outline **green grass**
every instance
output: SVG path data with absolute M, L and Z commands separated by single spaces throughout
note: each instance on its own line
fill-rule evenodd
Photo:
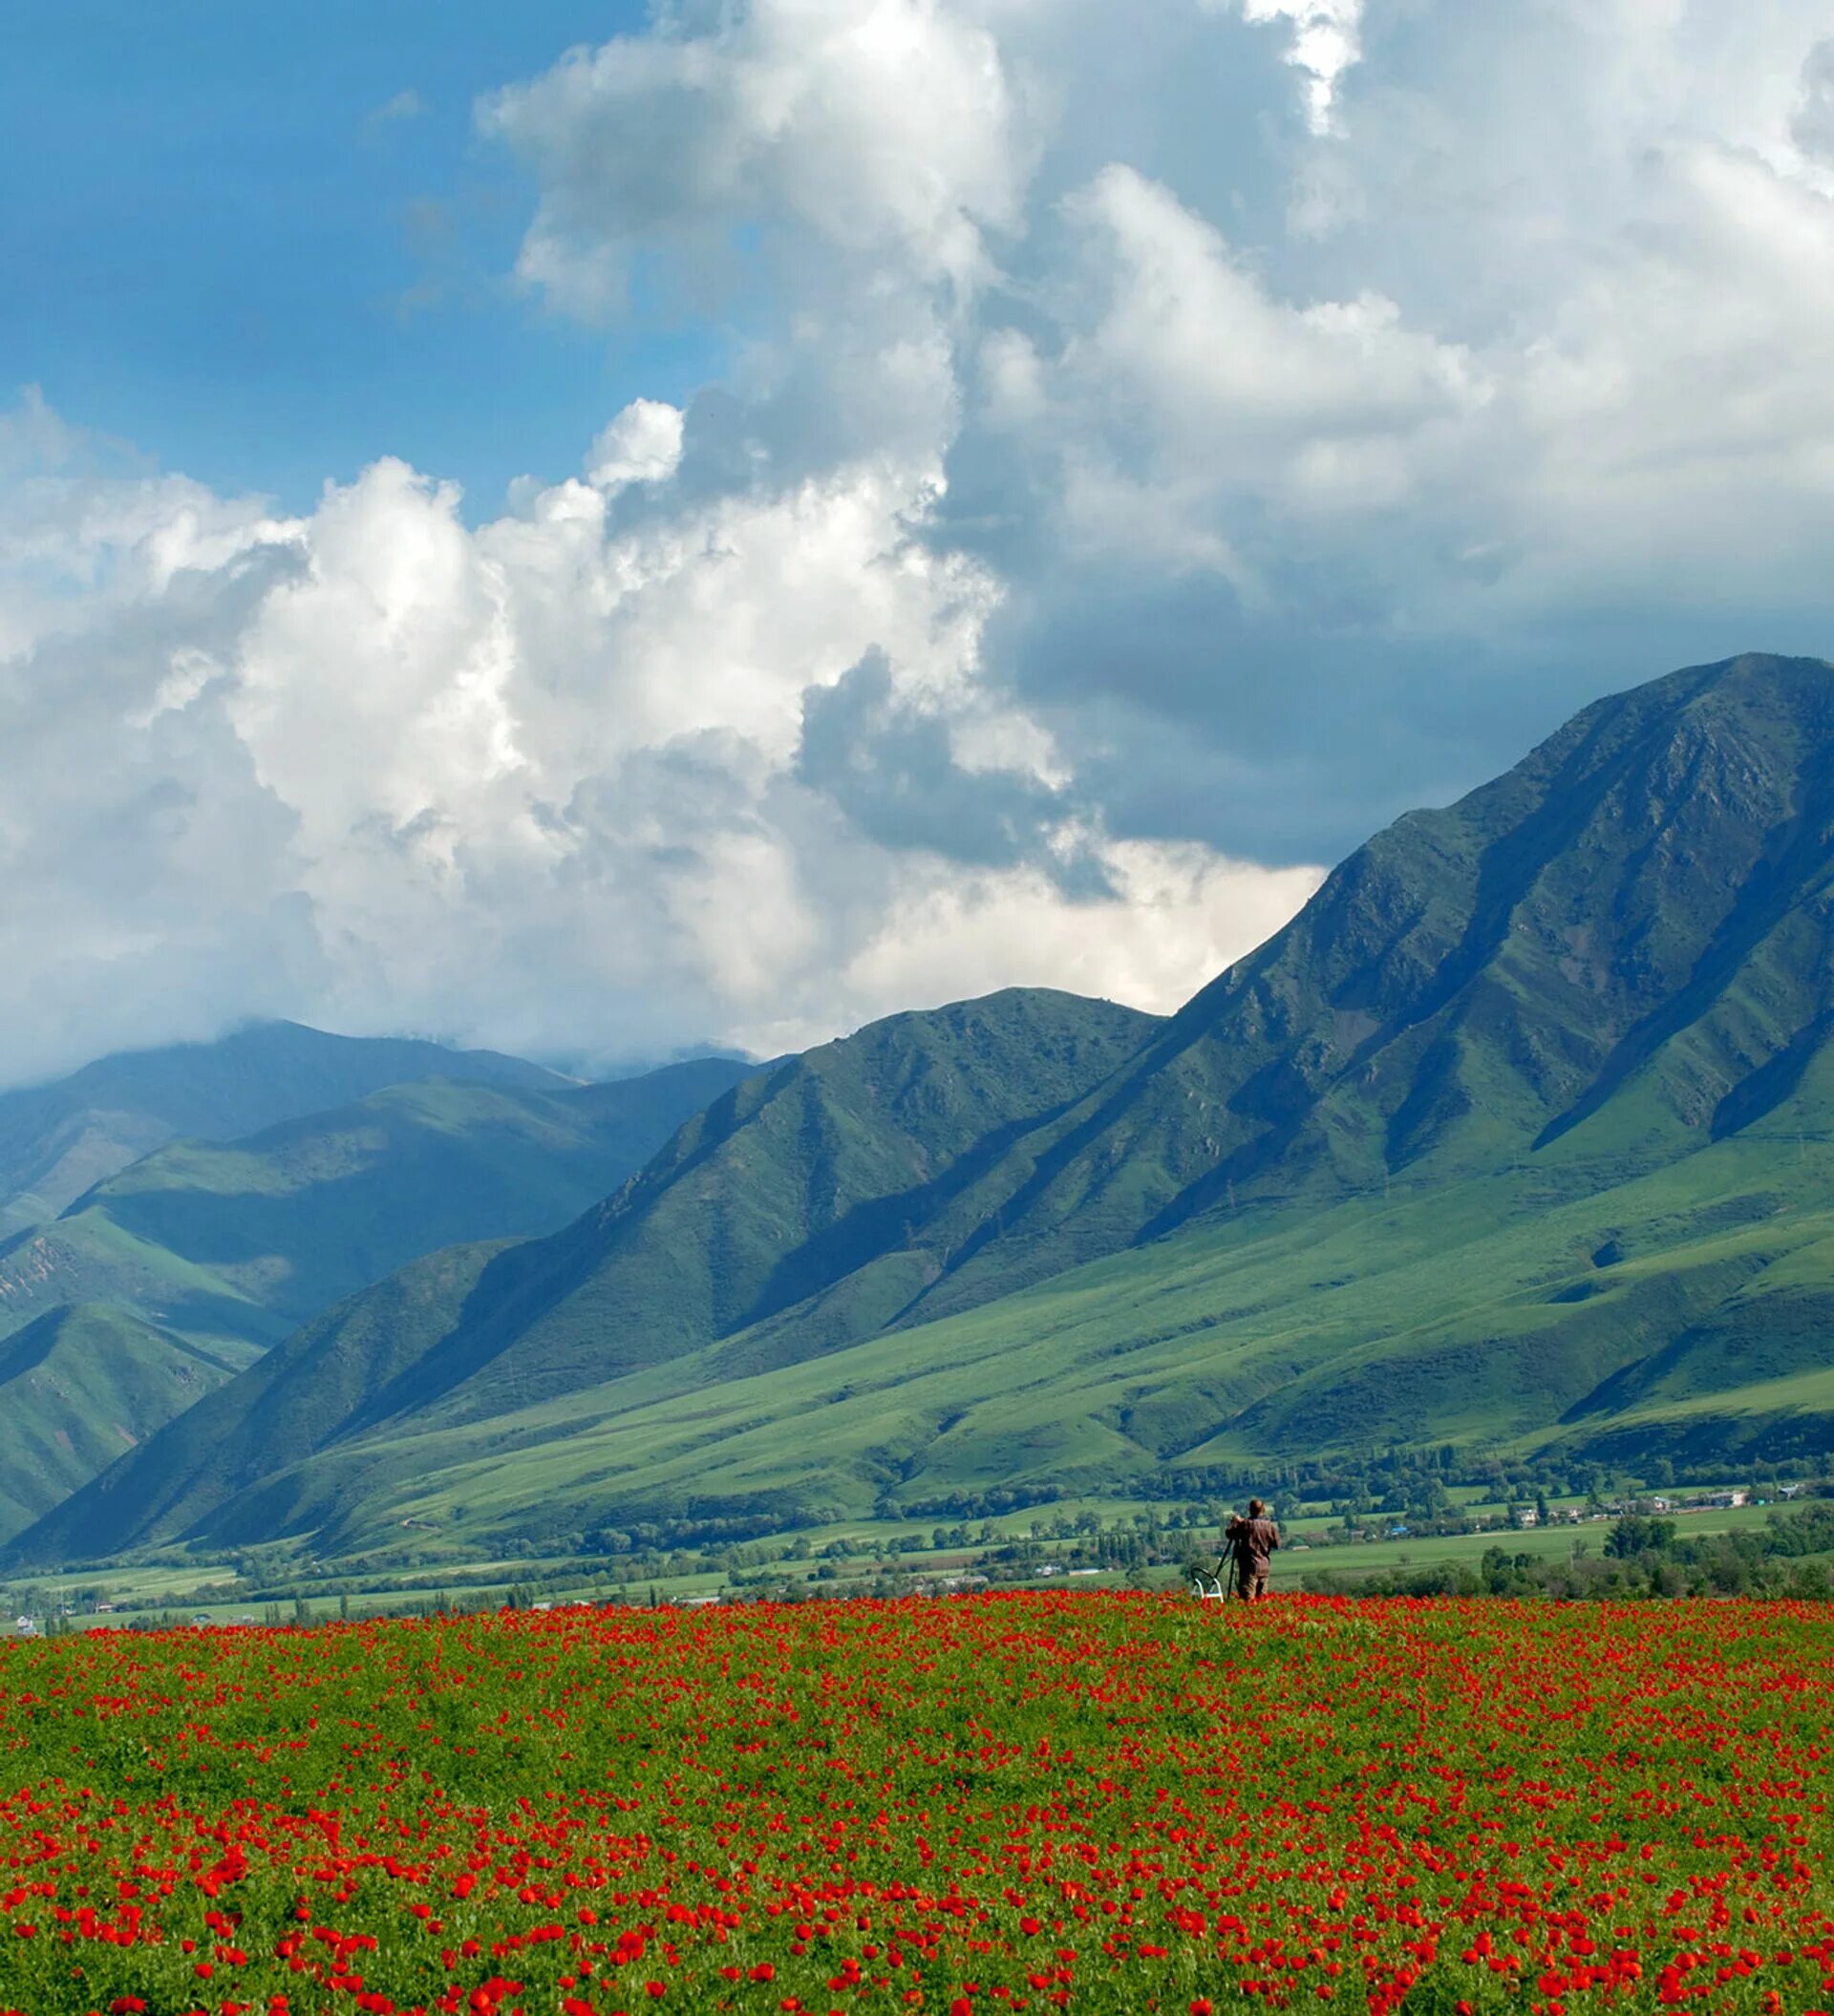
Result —
M 1834 1154 L 1813 1143 L 1792 1205 L 1765 1210 L 1763 1143 L 1721 1142 L 1665 1171 L 1550 1204 L 1545 1174 L 1500 1177 L 1450 1190 L 1352 1199 L 1324 1211 L 1243 1213 L 954 1318 L 746 1377 L 720 1376 L 748 1348 L 744 1335 L 479 1425 L 358 1438 L 283 1469 L 201 1530 L 218 1543 L 315 1531 L 331 1550 L 385 1545 L 411 1519 L 463 1552 L 498 1534 L 576 1530 L 700 1505 L 867 1517 L 881 1500 L 1030 1481 L 1113 1483 L 1159 1468 L 1255 1467 L 1323 1448 L 1364 1449 L 1393 1439 L 1483 1441 L 1509 1451 L 1600 1442 L 1631 1426 L 1756 1423 L 1834 1410 L 1834 1375 L 1812 1369 L 1771 1384 L 1588 1415 L 1589 1395 L 1663 1348 L 1678 1327 L 1738 1322 L 1764 1270 L 1794 1258 L 1800 1293 L 1825 1252 Z M 1603 1271 L 1588 1259 L 1610 1232 L 1630 1257 Z M 1601 1291 L 1577 1302 L 1560 1296 L 1604 1275 Z
M 1051 1593 L 989 1602 L 477 1618 L 420 1623 L 59 1641 L 8 1648 L 0 1676 L 0 1851 L 21 1874 L 8 1907 L 7 2001 L 40 2016 L 127 2006 L 331 2009 L 352 1995 L 390 2008 L 749 2010 L 1041 2008 L 1062 1991 L 1081 2016 L 1264 2011 L 1272 2003 L 1500 2015 L 1551 2000 L 1633 2015 L 1674 2005 L 1673 1983 L 1699 1959 L 1718 2016 L 1822 2005 L 1826 1935 L 1824 1775 L 1831 1620 L 1826 1605 L 1282 1602 L 1258 1608 Z
M 748 1379 L 718 1380 L 719 1346 L 490 1424 L 358 1444 L 271 1488 L 301 1491 L 301 1525 L 329 1524 L 307 1493 L 350 1495 L 373 1511 L 331 1530 L 352 1545 L 404 1517 L 473 1534 L 514 1527 L 534 1498 L 567 1520 L 616 1519 L 619 1508 L 784 1497 L 861 1515 L 880 1496 L 1092 1474 L 1114 1478 L 1162 1465 L 1268 1462 L 1318 1446 L 1367 1447 L 1392 1434 L 1535 1445 L 1601 1381 L 1663 1343 L 1678 1316 L 1722 1317 L 1759 1263 L 1824 1236 L 1824 1214 L 1799 1208 L 1624 1263 L 1622 1281 L 1583 1303 L 1555 1300 L 1565 1286 L 1597 1273 L 1583 1257 L 1611 1226 L 1626 1240 L 1722 1204 L 1758 1156 L 1751 1143 L 1730 1143 L 1668 1171 L 1553 1208 L 1502 1178 L 1461 1195 L 1354 1200 L 1285 1225 L 1271 1213 L 1097 1264 L 988 1308 Z M 1760 1416 L 1822 1400 L 1826 1375 L 1754 1395 Z M 1181 1450 L 1177 1439 L 1233 1404 L 1234 1419 Z M 1595 1335 L 1602 1310 L 1610 1311 L 1612 1358 L 1601 1358 Z M 1716 1420 L 1732 1411 L 1722 1397 L 1682 1404 Z M 1584 1415 L 1558 1435 L 1584 1440 Z
M 1564 1560 L 1580 1545 L 1595 1557 L 1602 1554 L 1610 1529 L 1610 1520 L 1587 1520 L 1576 1526 L 1558 1524 L 1546 1528 L 1507 1529 L 1462 1535 L 1427 1536 L 1328 1545 L 1308 1534 L 1312 1545 L 1306 1554 L 1283 1553 L 1276 1560 L 1277 1579 L 1305 1586 L 1307 1579 L 1321 1570 L 1333 1575 L 1367 1576 L 1405 1567 L 1422 1568 L 1446 1563 L 1475 1568 L 1488 1550 L 1499 1547 L 1509 1556 L 1525 1555 L 1536 1560 Z M 1681 1538 L 1761 1528 L 1776 1508 L 1751 1506 L 1674 1516 Z

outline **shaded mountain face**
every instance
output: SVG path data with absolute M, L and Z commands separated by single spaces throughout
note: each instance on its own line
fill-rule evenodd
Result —
M 1449 1180 L 1523 1161 L 1589 1167 L 1600 1182 L 1656 1166 L 1751 1124 L 1784 1096 L 1826 1036 L 1830 1010 L 1829 883 L 1834 872 L 1834 671 L 1823 661 L 1750 658 L 1681 672 L 1587 709 L 1516 768 L 1446 810 L 1407 815 L 1338 867 L 1292 924 L 1198 995 L 1115 1079 L 963 1200 L 949 1262 L 914 1314 L 941 1316 L 1218 1211 L 1364 1193 L 1394 1179 Z
M 486 1051 L 459 1051 L 421 1041 L 342 1037 L 284 1022 L 254 1025 L 214 1041 L 111 1055 L 53 1083 L 0 1093 L 0 1233 L 53 1218 L 92 1186 L 173 1138 L 227 1141 L 296 1117 L 348 1104 L 390 1085 L 440 1077 L 472 1084 L 558 1090 L 569 1081 L 534 1064 Z
M 60 1218 L 0 1245 L 0 1334 L 62 1303 L 108 1301 L 206 1347 L 272 1345 L 325 1308 L 422 1254 L 462 1241 L 535 1236 L 562 1226 L 641 1167 L 688 1117 L 754 1070 L 735 1059 L 700 1059 L 604 1085 L 542 1089 L 433 1079 L 390 1087 L 354 1104 L 295 1119 L 236 1142 L 172 1142 L 95 1186 Z
M 1177 1462 L 1431 1433 L 1607 1433 L 1612 1411 L 1695 1403 L 1719 1335 L 1783 1382 L 1805 1368 L 1747 1348 L 1766 1305 L 1750 1277 L 1796 1255 L 1792 1335 L 1814 1336 L 1822 1234 L 1760 1236 L 1750 1227 L 1825 1201 L 1773 1167 L 1775 1131 L 1828 1116 L 1829 878 L 1834 869 L 1834 670 L 1820 661 L 1747 658 L 1682 672 L 1589 708 L 1506 775 L 1446 810 L 1408 815 L 1340 866 L 1292 924 L 1157 1027 L 1053 997 L 1004 996 L 939 1017 L 900 1017 L 720 1099 L 615 1198 L 554 1238 L 416 1275 L 413 1322 L 394 1330 L 359 1297 L 260 1369 L 266 1381 L 372 1354 L 336 1423 L 270 1462 L 245 1382 L 211 1402 L 247 1439 L 234 1478 L 180 1454 L 168 1430 L 30 1536 L 29 1552 L 97 1552 L 173 1534 L 354 1533 L 366 1505 L 431 1496 L 509 1529 L 533 1500 L 577 1526 L 629 1503 L 794 1505 L 799 1488 L 865 1504 L 923 1478 L 1121 1475 Z M 1414 1216 L 1404 1240 L 1384 1216 L 1395 1189 Z M 1515 1299 L 1492 1308 L 1485 1265 Z M 1593 1261 L 1631 1243 L 1633 1265 Z

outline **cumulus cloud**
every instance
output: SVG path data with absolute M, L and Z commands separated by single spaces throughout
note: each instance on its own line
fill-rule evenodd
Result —
M 1328 860 L 1397 811 L 1466 789 L 1600 690 L 1744 647 L 1829 648 L 1834 523 L 1834 181 L 1825 9 L 1819 0 L 1758 0 L 1725 11 L 1630 0 L 1367 10 L 1354 0 L 678 0 L 644 32 L 570 53 L 480 105 L 478 125 L 532 180 L 520 279 L 558 315 L 718 314 L 732 364 L 692 395 L 632 383 L 568 475 L 538 472 L 499 505 L 384 457 L 296 517 L 151 470 L 30 402 L 0 425 L 0 714 L 13 768 L 0 814 L 0 1004 L 12 1038 L 6 1074 L 256 1011 L 609 1055 L 716 1039 L 775 1050 L 898 1007 L 1027 980 L 1169 1007 L 1291 912 Z
M 385 458 L 294 520 L 182 481 L 47 466 L 15 489 L 0 543 L 0 582 L 19 635 L 0 669 L 0 704 L 13 758 L 0 832 L 0 866 L 16 894 L 0 919 L 0 991 L 11 1076 L 57 1067 L 103 1047 L 189 1033 L 233 1014 L 288 1012 L 350 1029 L 425 1028 L 516 1048 L 640 1055 L 709 1039 L 776 1050 L 892 1009 L 1019 980 L 1108 987 L 1169 1008 L 1307 882 L 1216 863 L 1205 849 L 1114 844 L 1067 784 L 1040 730 L 986 688 L 976 654 L 997 586 L 969 561 L 931 551 L 910 532 L 935 473 L 852 466 L 776 492 L 670 500 L 627 524 L 614 512 L 625 486 L 667 487 L 681 449 L 681 414 L 650 402 L 625 411 L 590 449 L 591 478 L 521 491 L 516 512 L 471 528 L 455 489 Z M 47 464 L 68 459 L 66 432 L 39 404 L 12 423 Z
M 1255 864 L 1229 861 L 1203 846 L 1108 841 L 1097 849 L 1106 891 L 1067 912 L 1057 883 L 1044 868 L 931 881 L 900 893 L 887 927 L 853 955 L 843 974 L 847 985 L 870 996 L 925 1004 L 977 992 L 990 969 L 1009 971 L 1014 983 L 1054 986 L 1088 995 L 1149 1004 L 1188 998 L 1194 970 L 1212 977 L 1285 923 L 1319 884 L 1318 872 L 1304 867 L 1269 873 Z M 809 1025 L 781 1031 L 787 1040 L 808 1040 Z M 763 1029 L 764 1046 L 779 1032 Z
M 632 483 L 656 482 L 673 475 L 681 460 L 684 416 L 680 409 L 664 402 L 640 397 L 620 411 L 595 439 L 587 457 L 588 480 L 601 489 L 618 489 Z
M 521 273 L 573 310 L 595 314 L 620 300 L 630 258 L 645 245 L 709 254 L 736 223 L 808 229 L 842 258 L 887 261 L 923 278 L 970 285 L 985 266 L 984 232 L 1017 224 L 1021 173 L 1015 108 L 996 40 L 988 28 L 942 0 L 754 0 L 745 8 L 691 8 L 667 15 L 651 32 L 572 52 L 543 77 L 502 90 L 480 108 L 480 126 L 527 159 L 541 180 L 541 203 L 522 248 Z

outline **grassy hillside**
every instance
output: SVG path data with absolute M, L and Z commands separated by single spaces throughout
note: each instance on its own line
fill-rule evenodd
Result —
M 209 1043 L 186 1044 L 108 1056 L 54 1083 L 0 1093 L 0 1235 L 53 1218 L 96 1183 L 164 1143 L 179 1137 L 223 1141 L 253 1134 L 290 1118 L 343 1106 L 390 1085 L 437 1077 L 486 1085 L 557 1089 L 568 1082 L 540 1067 L 488 1051 L 458 1051 L 426 1041 L 341 1037 L 283 1021 L 250 1026 Z
M 1409 814 L 1342 863 L 1290 925 L 1200 993 L 1125 1070 L 962 1196 L 941 1232 L 949 1250 L 911 1320 L 963 1308 L 1222 1209 L 1350 1195 L 1399 1175 L 1451 1182 L 1547 1155 L 1583 1121 L 1601 1178 L 1655 1168 L 1759 1120 L 1788 1093 L 1829 1030 L 1829 883 L 1834 871 L 1834 672 L 1822 661 L 1749 658 L 1674 674 L 1589 707 L 1514 769 L 1446 810 Z
M 271 1345 L 328 1306 L 429 1250 L 468 1240 L 530 1236 L 554 1229 L 627 1178 L 692 1114 L 751 1071 L 734 1059 L 703 1059 L 610 1084 L 550 1091 L 431 1080 L 389 1088 L 349 1107 L 284 1123 L 242 1142 L 173 1142 L 95 1187 L 61 1218 L 0 1246 L 0 1332 L 67 1302 L 110 1301 L 195 1340 Z
M 103 1306 L 53 1309 L 0 1345 L 0 1536 L 9 1536 L 35 1519 L 124 1452 L 141 1442 L 203 1395 L 221 1387 L 247 1363 L 247 1354 L 205 1352 L 119 1310 Z
M 1047 1124 L 1137 1048 L 1154 1020 L 1128 1008 L 1043 990 L 1015 989 L 936 1011 L 895 1016 L 747 1080 L 691 1120 L 625 1189 L 548 1241 L 506 1258 L 480 1281 L 437 1357 L 373 1394 L 357 1427 L 403 1413 L 477 1421 L 684 1354 L 714 1338 L 749 1330 L 769 1358 L 818 1352 L 893 1321 L 924 1285 L 924 1259 L 912 1244 L 926 1220 L 1029 1132 Z M 794 1312 L 794 1337 L 780 1353 L 763 1342 L 768 1326 Z
M 255 1483 L 202 1521 L 199 1536 L 219 1542 L 315 1531 L 321 1550 L 379 1544 L 407 1519 L 471 1548 L 508 1535 L 555 1539 L 672 1516 L 840 1517 L 1015 1483 L 1102 1483 L 1204 1470 L 1414 1441 L 1532 1447 L 1559 1441 L 1612 1460 L 1655 1447 L 1735 1460 L 1825 1446 L 1834 1431 L 1834 1137 L 1808 1148 L 1802 1183 L 1787 1203 L 1774 1191 L 1775 1141 L 1718 1144 L 1672 1171 L 1561 1199 L 1537 1173 L 1344 1199 L 1321 1210 L 1268 1209 L 1199 1226 L 964 1314 L 770 1372 L 732 1375 L 742 1338 L 479 1425 L 424 1429 L 416 1422 L 328 1443 L 314 1458 Z M 1771 1323 L 1765 1302 L 1781 1295 L 1792 1304 L 1789 1328 Z M 1707 1341 L 1743 1334 L 1746 1348 L 1713 1355 Z M 1703 1346 L 1676 1372 L 1677 1340 Z
M 447 1252 L 327 1314 L 195 1420 L 109 1474 L 59 1525 L 95 1554 L 185 1527 L 238 1489 L 268 1477 L 300 1454 L 403 1413 L 446 1414 L 486 1423 L 509 1410 L 673 1359 L 729 1329 L 762 1331 L 765 1321 L 839 1284 L 826 1319 L 843 1339 L 847 1324 L 890 1316 L 917 1285 L 898 1263 L 913 1216 L 1003 1151 L 1015 1135 L 1051 1117 L 1136 1048 L 1153 1020 L 1130 1009 L 1039 990 L 1013 990 L 973 1004 L 893 1018 L 739 1083 L 687 1124 L 625 1190 L 554 1237 L 517 1247 Z
M 880 1025 L 719 1099 L 616 1196 L 553 1238 L 451 1264 L 367 1384 L 331 1368 L 370 1364 L 376 1307 L 360 1298 L 288 1344 L 277 1365 L 221 1403 L 243 1454 L 213 1473 L 167 1434 L 25 1540 L 28 1558 L 104 1552 L 193 1530 L 218 1539 L 317 1532 L 320 1547 L 348 1545 L 403 1520 L 488 1534 L 571 1533 L 651 1512 L 800 1516 L 1014 1480 L 1114 1479 L 1418 1439 L 1691 1448 L 1727 1439 L 1778 1451 L 1830 1439 L 1828 1284 L 1834 887 L 1834 669 L 1818 661 L 1748 658 L 1685 671 L 1589 708 L 1505 775 L 1444 811 L 1408 815 L 1342 865 L 1290 926 L 1158 1027 L 1058 996 L 1015 995 Z M 305 1443 L 270 1444 L 260 1422 L 315 1383 L 360 1395 Z

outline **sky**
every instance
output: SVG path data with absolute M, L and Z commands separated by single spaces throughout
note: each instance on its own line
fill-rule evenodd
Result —
M 266 1015 L 616 1065 L 715 1045 L 775 1054 L 892 1012 L 1018 984 L 1063 987 L 1166 1011 L 1290 918 L 1333 862 L 1398 813 L 1469 790 L 1600 693 L 1744 649 L 1834 652 L 1834 0 L 676 0 L 672 3 L 168 0 L 14 0 L 0 36 L 0 1085 Z

